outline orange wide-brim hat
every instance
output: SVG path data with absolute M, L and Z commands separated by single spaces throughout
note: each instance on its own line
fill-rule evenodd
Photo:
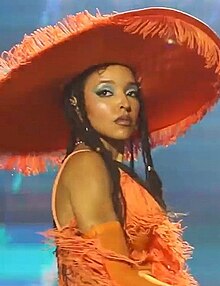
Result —
M 144 98 L 152 146 L 165 145 L 175 141 L 177 137 L 185 132 L 190 125 L 195 123 L 202 118 L 219 97 L 220 51 L 220 40 L 212 30 L 199 20 L 187 14 L 172 9 L 162 8 L 152 8 L 102 16 L 98 13 L 95 17 L 85 11 L 74 16 L 69 16 L 54 26 L 50 26 L 37 30 L 29 36 L 25 36 L 21 44 L 15 46 L 9 51 L 3 53 L 0 59 L 0 139 L 1 167 L 8 170 L 12 169 L 27 174 L 37 174 L 46 170 L 47 164 L 58 165 L 65 152 L 70 130 L 63 113 L 63 88 L 72 78 L 91 66 L 104 63 L 116 63 L 128 65 L 136 72 L 141 82 L 142 93 Z

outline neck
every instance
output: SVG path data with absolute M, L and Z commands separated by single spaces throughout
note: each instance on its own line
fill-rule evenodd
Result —
M 106 149 L 112 153 L 112 157 L 114 161 L 115 160 L 121 162 L 123 161 L 124 145 L 124 141 L 117 140 L 106 138 L 100 138 L 102 142 Z
M 118 161 L 118 162 L 122 162 L 123 161 L 124 147 L 124 141 L 115 140 L 107 138 L 100 138 L 104 146 L 107 150 L 111 152 L 112 156 L 112 159 Z M 89 149 L 89 148 L 83 141 L 79 140 L 78 141 L 78 145 L 77 143 L 74 150 Z

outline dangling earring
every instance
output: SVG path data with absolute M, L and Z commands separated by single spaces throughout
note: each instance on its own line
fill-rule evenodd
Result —
M 70 100 L 70 103 L 73 107 L 80 121 L 83 122 L 83 120 L 80 110 L 78 106 L 77 98 L 72 94 L 72 95 L 69 100 Z M 85 126 L 83 127 L 85 132 L 88 134 L 89 130 L 89 127 L 87 126 Z M 85 143 L 81 140 L 78 140 L 76 143 L 76 145 L 79 145 L 81 143 Z
M 70 99 L 70 103 L 74 108 L 76 113 L 80 120 L 81 121 L 83 121 L 83 119 L 80 111 L 78 105 L 77 98 L 76 97 L 72 95 Z

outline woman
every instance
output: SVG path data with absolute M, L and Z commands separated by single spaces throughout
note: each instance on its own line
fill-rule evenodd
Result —
M 150 150 L 143 106 L 139 86 L 132 71 L 128 67 L 116 64 L 105 64 L 91 67 L 75 78 L 65 89 L 65 108 L 73 131 L 70 140 L 66 158 L 57 177 L 53 192 L 53 214 L 56 228 L 60 229 L 62 233 L 52 232 L 47 233 L 59 239 L 67 234 L 68 244 L 71 239 L 73 247 L 79 238 L 73 234 L 79 230 L 80 235 L 91 239 L 98 238 L 103 248 L 113 251 L 112 255 L 117 256 L 118 262 L 114 260 L 111 256 L 107 259 L 102 268 L 94 263 L 100 257 L 94 256 L 89 258 L 94 261 L 92 271 L 85 271 L 82 257 L 86 255 L 86 251 L 92 251 L 88 247 L 82 248 L 80 256 L 79 249 L 75 249 L 78 254 L 68 248 L 68 254 L 59 248 L 65 249 L 65 239 L 58 244 L 58 258 L 61 284 L 68 285 L 72 283 L 79 285 L 86 282 L 90 285 L 96 285 L 95 280 L 99 281 L 102 274 L 101 285 L 111 285 L 111 281 L 105 281 L 103 275 L 107 280 L 111 279 L 120 285 L 168 285 L 146 274 L 152 271 L 151 259 L 149 254 L 142 258 L 138 256 L 148 247 L 153 249 L 153 236 L 149 231 L 158 222 L 155 218 L 142 223 L 138 222 L 135 228 L 147 226 L 143 233 L 139 232 L 139 236 L 135 237 L 127 231 L 130 223 L 130 227 L 134 228 L 134 222 L 128 211 L 133 211 L 138 217 L 138 206 L 144 198 L 148 201 L 143 204 L 143 218 L 147 219 L 147 215 L 159 216 L 158 220 L 164 220 L 166 208 L 162 196 L 161 183 L 154 170 Z M 132 136 L 137 129 L 141 135 L 143 157 L 148 181 L 145 183 L 138 180 L 136 188 L 142 186 L 142 190 L 137 190 L 133 209 L 125 207 L 132 202 L 131 192 L 135 193 L 135 185 L 130 187 L 129 181 L 133 181 L 131 177 L 126 179 L 126 176 L 132 176 L 135 184 L 136 175 L 119 163 L 123 157 L 125 141 L 132 140 Z M 128 260 L 128 248 L 135 258 L 141 259 L 140 268 L 146 272 L 139 271 L 135 261 Z M 156 259 L 154 263 L 155 272 L 160 276 L 166 273 Z M 77 260 L 81 259 L 76 270 L 66 262 L 67 256 L 77 264 Z M 179 248 L 173 244 L 180 257 L 183 252 L 191 250 L 188 246 Z M 178 279 L 182 278 L 184 282 L 188 278 L 194 284 L 193 280 L 188 277 L 186 273 L 181 273 Z M 181 263 L 176 257 L 172 267 L 176 267 Z M 173 256 L 172 252 L 168 254 L 171 250 L 164 248 L 168 255 L 166 259 Z M 142 193 L 149 191 L 155 200 L 154 202 L 148 195 Z M 120 176 L 124 177 L 125 183 L 120 186 Z M 169 261 L 166 266 L 169 273 L 171 266 Z M 125 262 L 135 265 L 137 269 L 131 267 Z M 73 231 L 70 237 L 66 232 Z M 147 205 L 154 210 L 150 212 Z M 132 149 L 130 156 L 134 156 Z M 108 253 L 102 253 L 104 257 Z M 148 187 L 146 183 L 151 183 Z
M 186 131 L 191 124 L 197 122 L 217 100 L 219 95 L 220 46 L 218 37 L 205 25 L 188 15 L 169 9 L 153 8 L 102 17 L 102 15 L 92 16 L 86 12 L 67 18 L 56 26 L 43 29 L 26 38 L 1 60 L 0 105 L 0 113 L 4 119 L 0 124 L 1 129 L 4 134 L 1 144 L 1 151 L 14 153 L 5 156 L 2 164 L 5 169 L 15 168 L 26 174 L 34 174 L 45 171 L 48 160 L 56 165 L 67 140 L 67 134 L 71 133 L 65 159 L 55 180 L 52 199 L 52 206 L 55 228 L 47 232 L 45 236 L 53 238 L 57 247 L 57 253 L 59 276 L 59 285 L 143 285 L 174 285 L 179 286 L 198 285 L 189 273 L 186 262 L 191 253 L 191 247 L 181 239 L 182 230 L 180 224 L 169 221 L 162 193 L 162 184 L 154 169 L 149 146 L 168 145 Z M 133 170 L 133 161 L 140 147 L 146 171 L 146 182 L 142 182 Z M 61 109 L 64 93 L 65 111 L 70 122 L 70 129 L 66 126 Z M 125 153 L 129 160 L 131 168 L 127 168 L 121 162 Z M 7 129 L 4 122 L 11 123 Z
M 119 166 L 116 162 L 123 157 L 125 141 L 129 139 L 138 127 L 142 135 L 143 149 L 144 154 L 151 161 L 148 139 L 142 102 L 142 110 L 140 110 L 140 95 L 139 86 L 132 72 L 128 67 L 116 64 L 106 64 L 90 68 L 74 79 L 66 89 L 66 110 L 72 126 L 73 131 L 67 154 L 67 158 L 63 164 L 57 177 L 53 195 L 53 215 L 55 219 L 55 225 L 59 229 L 69 225 L 74 218 L 80 232 L 86 236 L 93 237 L 93 232 L 100 240 L 101 244 L 109 250 L 115 251 L 114 255 L 121 254 L 125 256 L 122 261 L 128 256 L 128 249 L 122 229 L 125 224 L 126 210 L 126 201 L 120 186 L 120 175 L 119 168 L 123 168 L 123 164 Z M 138 270 L 130 269 L 125 263 L 108 261 L 105 265 L 109 273 L 113 273 L 113 279 L 121 285 L 131 285 L 136 282 L 140 285 L 168 285 L 162 284 L 148 283 L 138 276 Z M 151 192 L 163 209 L 165 206 L 162 196 L 160 181 L 156 176 L 156 186 L 152 186 Z M 65 262 L 62 264 L 63 256 L 59 257 L 59 248 L 58 251 L 59 268 L 62 273 L 62 279 L 70 279 L 72 284 L 77 278 L 67 273 Z M 153 170 L 149 169 L 150 165 L 145 165 L 147 173 L 152 177 Z M 149 270 L 148 263 L 143 263 L 142 268 Z M 81 272 L 82 277 L 76 282 L 82 284 L 81 280 L 86 279 Z M 91 272 L 89 276 L 90 283 L 94 283 Z M 114 276 L 114 267 L 117 272 Z

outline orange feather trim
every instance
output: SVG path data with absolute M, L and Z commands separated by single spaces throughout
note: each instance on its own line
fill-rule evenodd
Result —
M 126 215 L 125 230 L 129 252 L 129 257 L 123 256 L 103 248 L 97 239 L 84 238 L 77 228 L 75 220 L 72 221 L 70 225 L 59 230 L 55 229 L 48 231 L 43 235 L 53 240 L 57 248 L 59 275 L 61 286 L 65 285 L 65 279 L 68 279 L 71 286 L 83 285 L 81 281 L 91 282 L 87 285 L 101 285 L 116 286 L 115 282 L 111 280 L 105 268 L 103 259 L 118 260 L 126 262 L 137 269 L 143 270 L 146 265 L 151 266 L 152 271 L 151 273 L 156 279 L 174 286 L 198 286 L 198 284 L 190 274 L 186 262 L 191 256 L 192 252 L 192 248 L 187 242 L 182 240 L 182 234 L 183 230 L 180 222 L 175 223 L 170 221 L 150 194 L 127 174 L 121 170 L 121 185 L 126 204 Z

